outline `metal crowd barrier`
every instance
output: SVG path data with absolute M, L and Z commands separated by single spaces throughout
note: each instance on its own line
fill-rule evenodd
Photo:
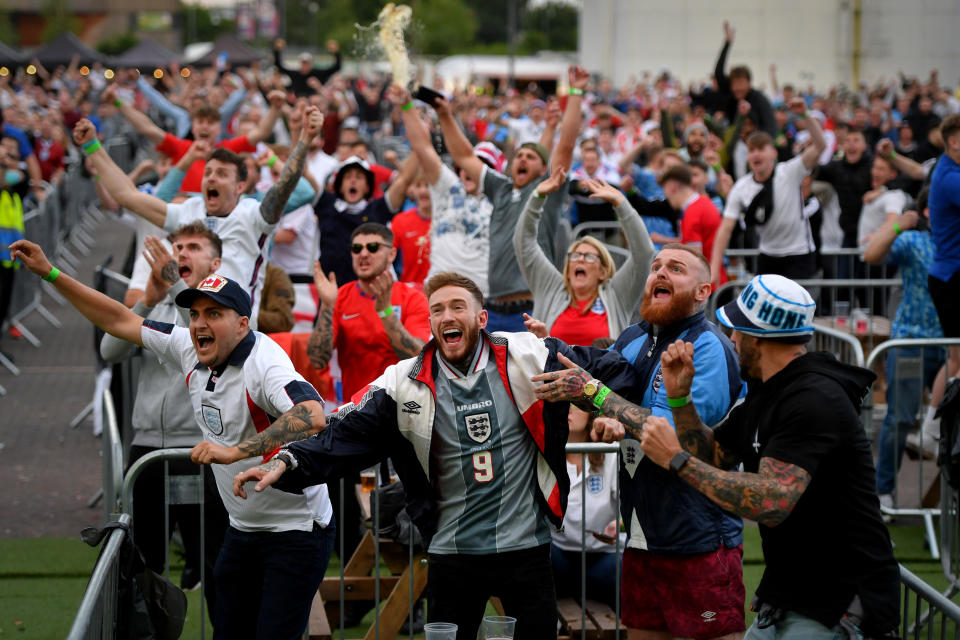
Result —
M 875 370 L 883 355 L 896 358 L 895 367 L 896 377 L 908 377 L 921 379 L 917 391 L 922 396 L 916 399 L 920 416 L 914 415 L 914 424 L 924 415 L 926 408 L 922 398 L 923 386 L 924 354 L 921 350 L 919 355 L 899 356 L 895 350 L 893 354 L 887 355 L 891 349 L 922 349 L 932 347 L 960 346 L 960 338 L 935 338 L 933 339 L 894 339 L 885 341 L 871 350 L 866 362 L 866 368 Z M 899 490 L 894 491 L 895 507 L 881 507 L 883 513 L 889 516 L 908 516 L 919 517 L 923 519 L 931 555 L 935 559 L 939 559 L 941 555 L 932 518 L 941 516 L 941 507 L 923 507 L 924 485 L 935 479 L 936 475 L 924 472 L 932 467 L 936 471 L 936 463 L 925 463 L 922 449 L 917 466 L 917 492 L 916 507 L 901 507 L 901 497 Z M 867 394 L 863 408 L 872 426 L 874 405 L 872 392 Z M 894 421 L 894 447 L 899 441 L 899 425 Z M 894 384 L 894 380 L 886 380 L 887 386 Z M 894 454 L 899 461 L 899 450 Z M 899 478 L 895 486 L 899 488 Z
M 112 529 L 109 533 L 101 553 L 94 568 L 66 640 L 108 640 L 114 638 L 116 630 L 120 551 L 126 537 L 131 516 L 123 514 L 118 517 L 123 526 Z
M 941 495 L 940 504 L 941 508 L 940 531 L 940 552 L 941 567 L 948 582 L 948 587 L 943 595 L 948 598 L 952 598 L 960 589 L 960 497 L 957 490 L 950 486 L 942 474 L 940 487 Z
M 930 638 L 960 638 L 960 607 L 925 582 L 901 564 L 900 571 L 902 589 L 901 631 L 900 637 L 919 639 L 923 637 Z

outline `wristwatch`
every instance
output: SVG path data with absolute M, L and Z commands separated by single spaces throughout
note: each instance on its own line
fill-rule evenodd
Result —
M 685 465 L 691 456 L 690 452 L 683 450 L 674 455 L 669 464 L 669 468 L 674 474 L 678 474 Z
M 276 453 L 274 457 L 275 458 L 284 462 L 288 471 L 297 468 L 297 463 L 296 458 L 287 450 L 282 449 Z
M 584 386 L 583 395 L 588 399 L 592 400 L 599 390 L 602 385 L 601 381 L 595 378 L 588 381 Z

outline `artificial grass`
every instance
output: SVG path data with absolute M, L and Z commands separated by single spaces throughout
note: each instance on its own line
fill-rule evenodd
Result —
M 0 539 L 0 626 L 0 637 L 33 638 L 64 638 L 69 631 L 99 551 L 83 543 L 79 538 L 62 538 Z M 933 560 L 925 546 L 923 527 L 912 523 L 897 523 L 890 527 L 897 559 L 940 592 L 948 586 L 938 561 Z M 758 529 L 748 524 L 744 530 L 744 581 L 748 605 L 763 573 L 763 562 Z M 201 638 L 200 593 L 199 589 L 187 593 L 188 603 L 187 618 L 182 638 Z M 345 638 L 361 638 L 374 619 L 372 610 L 359 626 L 347 629 Z M 178 585 L 183 563 L 175 553 L 171 553 L 171 580 Z M 333 556 L 328 569 L 328 575 L 339 575 L 339 561 Z M 747 611 L 747 625 L 754 619 L 752 612 Z M 211 637 L 212 628 L 208 622 L 206 629 L 207 637 Z

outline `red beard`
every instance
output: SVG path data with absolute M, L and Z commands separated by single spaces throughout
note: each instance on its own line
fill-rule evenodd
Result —
M 668 304 L 654 304 L 652 292 L 644 296 L 640 309 L 641 316 L 645 321 L 658 326 L 668 326 L 694 315 L 697 303 L 694 291 L 679 291 L 675 290 Z

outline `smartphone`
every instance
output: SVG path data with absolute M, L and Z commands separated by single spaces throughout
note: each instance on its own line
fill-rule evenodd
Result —
M 421 85 L 413 95 L 414 98 L 423 102 L 431 106 L 435 106 L 437 99 L 447 99 L 443 94 L 428 87 Z

